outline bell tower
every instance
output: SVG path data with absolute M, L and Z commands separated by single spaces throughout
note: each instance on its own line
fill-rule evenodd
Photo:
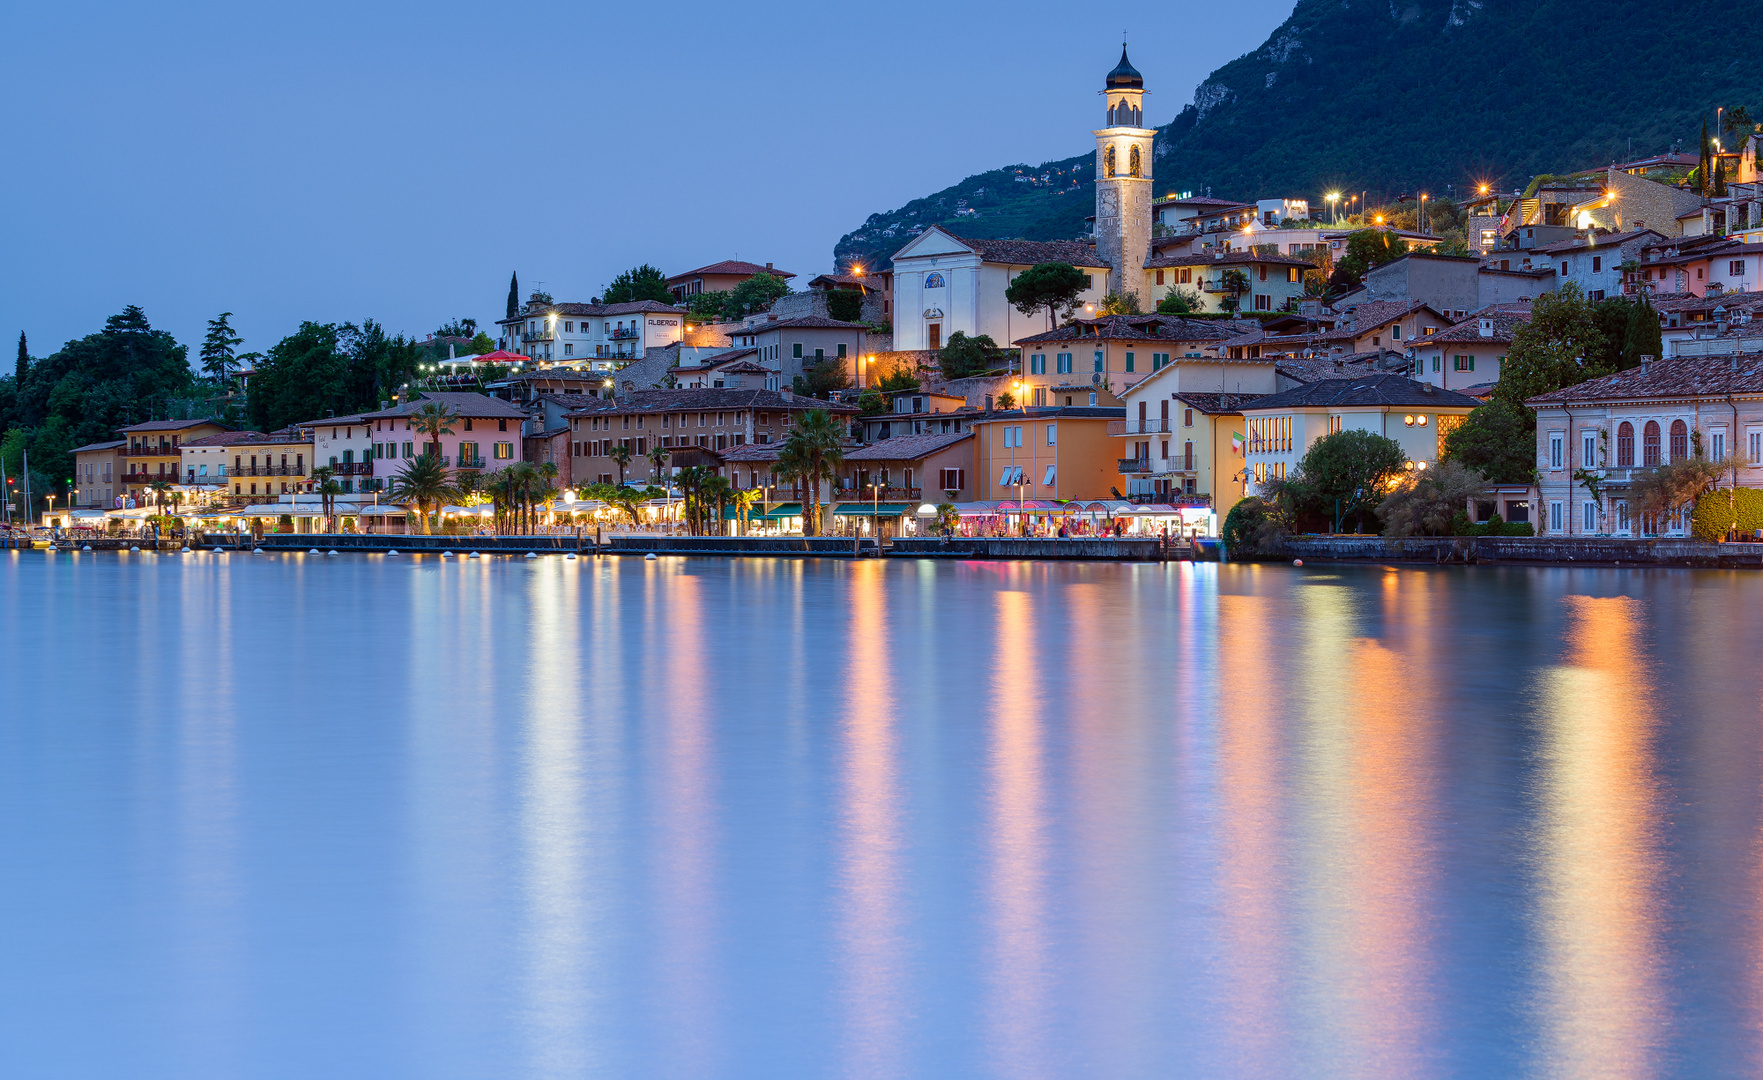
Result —
M 1144 263 L 1150 253 L 1152 182 L 1152 154 L 1155 130 L 1143 125 L 1142 100 L 1145 93 L 1142 76 L 1129 62 L 1124 42 L 1120 62 L 1107 76 L 1104 90 L 1106 127 L 1093 131 L 1097 141 L 1096 182 L 1096 253 L 1113 268 L 1112 290 L 1138 293 L 1141 304 L 1149 310 L 1157 300 L 1144 292 Z

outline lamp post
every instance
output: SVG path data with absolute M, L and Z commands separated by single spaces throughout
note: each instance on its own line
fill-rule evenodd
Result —
M 1341 198 L 1341 192 L 1330 192 L 1325 195 L 1325 200 L 1330 204 L 1332 224 L 1339 225 L 1339 212 L 1338 203 Z

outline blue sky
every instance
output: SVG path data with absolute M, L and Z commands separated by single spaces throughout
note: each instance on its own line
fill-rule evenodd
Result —
M 380 320 L 390 331 L 424 334 L 451 317 L 500 318 L 511 270 L 562 299 L 588 300 L 616 272 L 647 260 L 671 273 L 736 255 L 810 275 L 830 268 L 832 244 L 866 217 L 985 169 L 1081 153 L 1100 114 L 1095 92 L 1118 57 L 1121 24 L 1129 25 L 1132 56 L 1151 90 L 1147 121 L 1166 123 L 1210 70 L 1254 47 L 1290 12 L 1289 0 L 1212 5 L 1117 4 L 1104 26 L 1085 23 L 1089 9 L 1044 0 L 892 6 L 790 3 L 633 5 L 304 2 L 297 4 L 9 4 L 0 9 L 0 39 L 10 43 L 0 71 L 0 328 L 9 348 L 22 328 L 40 356 L 131 303 L 191 345 L 215 312 L 231 310 L 249 348 L 266 348 L 302 321 Z

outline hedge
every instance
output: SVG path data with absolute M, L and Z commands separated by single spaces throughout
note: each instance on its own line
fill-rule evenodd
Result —
M 1691 515 L 1691 532 L 1695 538 L 1709 542 L 1724 541 L 1733 519 L 1733 489 L 1718 489 L 1703 494 L 1697 501 Z M 1741 537 L 1750 538 L 1763 528 L 1763 490 L 1740 487 L 1737 491 L 1737 530 Z

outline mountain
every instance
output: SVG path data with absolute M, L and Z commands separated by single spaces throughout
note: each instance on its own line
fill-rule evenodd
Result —
M 1319 212 L 1324 190 L 1369 191 L 1372 203 L 1404 191 L 1461 192 L 1480 182 L 1508 191 L 1537 173 L 1571 171 L 1666 151 L 1675 140 L 1694 153 L 1704 116 L 1712 123 L 1716 106 L 1763 107 L 1763 65 L 1745 58 L 1746 33 L 1728 0 L 1687 0 L 1667 6 L 1630 0 L 1301 0 L 1259 49 L 1216 69 L 1196 89 L 1193 101 L 1157 135 L 1154 171 L 1158 195 L 1184 190 L 1235 198 L 1308 197 Z M 972 237 L 1069 238 L 1080 234 L 1093 207 L 1093 149 L 1074 131 L 1072 158 L 984 173 L 870 219 L 836 244 L 834 257 L 884 263 L 918 228 L 935 222 Z M 1095 81 L 1099 88 L 1112 56 L 1097 55 Z

